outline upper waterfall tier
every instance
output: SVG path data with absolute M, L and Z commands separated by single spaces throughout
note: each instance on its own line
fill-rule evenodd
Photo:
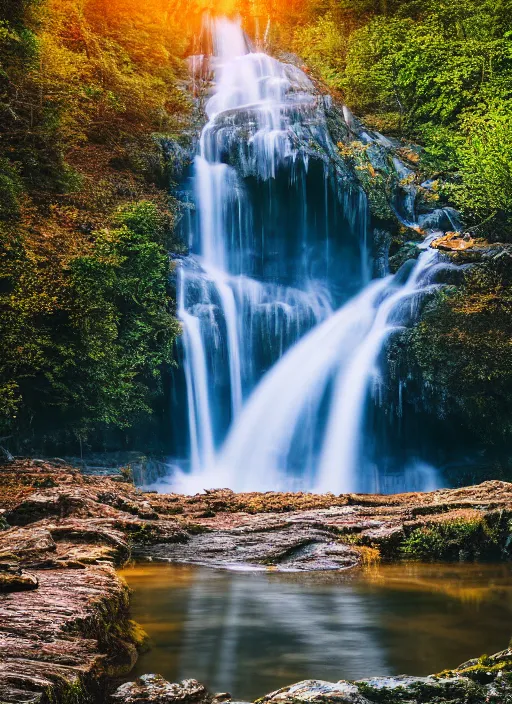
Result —
M 291 64 L 284 64 L 265 54 L 253 52 L 238 25 L 226 20 L 215 20 L 214 25 L 216 55 L 211 61 L 214 77 L 213 93 L 205 107 L 209 122 L 202 133 L 200 155 L 209 162 L 233 164 L 243 176 L 253 175 L 265 179 L 276 176 L 277 169 L 307 152 L 307 145 L 312 141 L 319 142 L 325 149 L 332 149 L 327 136 L 322 99 L 305 73 Z

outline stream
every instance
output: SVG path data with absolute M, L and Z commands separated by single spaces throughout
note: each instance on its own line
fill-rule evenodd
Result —
M 158 672 L 173 683 L 184 678 L 196 678 L 215 692 L 230 692 L 234 699 L 251 700 L 302 679 L 322 679 L 330 681 L 402 674 L 425 675 L 458 665 L 478 654 L 502 651 L 509 643 L 512 603 L 511 565 L 441 564 L 415 564 L 381 565 L 354 572 L 309 573 L 236 572 L 162 563 L 146 563 L 126 569 L 121 572 L 134 592 L 131 605 L 133 618 L 144 627 L 152 639 L 152 650 L 141 656 L 130 678 L 149 672 Z

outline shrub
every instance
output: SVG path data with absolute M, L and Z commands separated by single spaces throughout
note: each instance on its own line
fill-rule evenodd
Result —
M 500 535 L 499 526 L 491 527 L 483 517 L 473 517 L 471 518 L 458 518 L 443 522 L 439 522 L 415 529 L 403 541 L 400 548 L 401 554 L 406 558 L 428 561 L 445 560 L 467 560 L 485 557 L 489 559 L 500 554 Z

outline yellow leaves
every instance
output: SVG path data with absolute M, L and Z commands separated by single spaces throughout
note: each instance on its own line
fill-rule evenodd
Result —
M 477 294 L 469 295 L 464 298 L 460 298 L 453 304 L 452 309 L 454 313 L 460 313 L 466 315 L 478 314 L 491 311 L 503 300 L 504 294 L 503 290 L 498 289 L 485 292 L 481 292 Z
M 403 146 L 398 149 L 397 150 L 398 155 L 403 159 L 409 162 L 414 164 L 418 164 L 420 160 L 420 153 L 412 148 L 407 146 Z
M 356 171 L 368 173 L 372 179 L 376 179 L 378 177 L 378 173 L 372 165 L 372 164 L 368 162 L 366 163 L 357 165 L 355 168 Z
M 39 72 L 41 81 L 50 94 L 56 91 L 69 93 L 72 88 L 81 82 L 90 79 L 90 65 L 86 55 L 71 50 L 63 44 L 59 36 L 44 30 L 40 35 L 41 47 L 41 60 Z
M 348 144 L 342 142 L 338 142 L 337 146 L 342 156 L 347 157 L 353 158 L 360 157 L 366 153 L 368 146 L 360 141 L 353 141 Z
M 474 239 L 470 237 L 465 237 L 459 232 L 448 232 L 442 237 L 438 238 L 432 242 L 430 246 L 434 249 L 449 251 L 463 251 L 474 247 L 475 243 Z
M 370 161 L 368 160 L 367 153 L 369 145 L 359 141 L 354 141 L 349 144 L 344 144 L 342 141 L 337 144 L 340 154 L 343 158 L 350 159 L 356 162 L 355 170 L 359 172 L 363 172 L 369 175 L 372 180 L 378 178 L 379 174 Z
M 416 178 L 416 174 L 415 173 L 411 173 L 406 177 L 404 178 L 399 181 L 399 185 L 402 187 L 407 187 L 411 185 L 415 182 Z
M 68 227 L 74 227 L 76 224 L 79 216 L 79 212 L 77 208 L 72 206 L 63 206 L 56 204 L 52 204 L 49 209 L 52 216 L 54 216 L 63 226 Z
M 360 554 L 362 565 L 367 568 L 374 566 L 379 563 L 382 559 L 381 553 L 378 548 L 360 545 L 356 545 L 358 546 L 353 546 L 356 551 Z
M 55 128 L 64 143 L 72 149 L 90 140 L 99 141 L 109 140 L 117 135 L 138 135 L 155 131 L 171 131 L 176 125 L 176 115 L 185 115 L 190 109 L 190 105 L 176 88 L 175 73 L 181 70 L 180 57 L 188 42 L 185 29 L 174 24 L 173 11 L 166 0 L 154 0 L 146 6 L 135 0 L 48 0 L 37 31 L 41 54 L 29 75 L 37 91 L 40 109 L 53 108 Z

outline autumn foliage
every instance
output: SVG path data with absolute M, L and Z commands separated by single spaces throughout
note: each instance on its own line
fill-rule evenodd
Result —
M 177 213 L 175 201 L 167 195 L 169 180 L 162 139 L 179 139 L 190 120 L 191 104 L 183 83 L 187 74 L 183 59 L 190 42 L 195 13 L 185 18 L 178 3 L 93 0 L 2 1 L 0 16 L 0 304 L 0 433 L 13 434 L 12 447 L 21 451 L 25 447 L 50 450 L 58 442 L 76 449 L 79 443 L 100 441 L 102 428 L 130 428 L 136 420 L 152 411 L 161 396 L 163 376 L 173 361 L 173 342 L 179 329 L 174 316 L 168 249 L 178 246 L 171 240 Z

